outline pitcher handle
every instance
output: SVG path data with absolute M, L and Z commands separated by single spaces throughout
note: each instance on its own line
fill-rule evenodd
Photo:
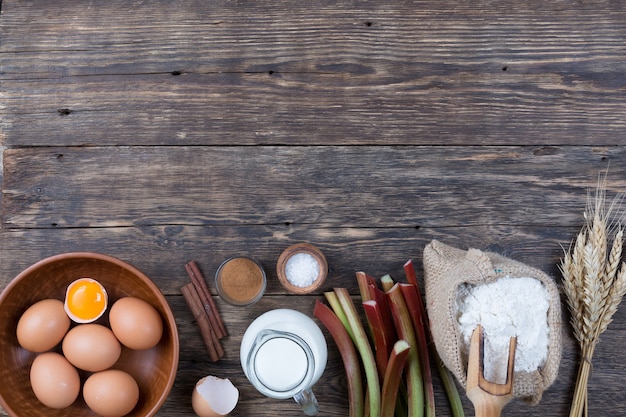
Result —
M 318 414 L 319 408 L 317 400 L 310 387 L 304 390 L 298 393 L 293 397 L 296 402 L 300 405 L 304 413 L 309 416 L 315 416 Z

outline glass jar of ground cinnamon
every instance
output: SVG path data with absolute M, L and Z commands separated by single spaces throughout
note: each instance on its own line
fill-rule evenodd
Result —
M 239 306 L 245 306 L 250 305 L 256 302 L 263 296 L 266 286 L 266 274 L 261 264 L 257 261 L 248 257 L 240 256 L 227 259 L 221 264 L 216 273 L 216 285 L 217 291 L 222 299 L 232 305 Z

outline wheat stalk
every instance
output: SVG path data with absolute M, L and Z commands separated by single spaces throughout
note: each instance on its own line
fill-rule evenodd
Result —
M 584 215 L 586 221 L 569 250 L 565 254 L 559 266 L 563 276 L 563 286 L 571 316 L 571 322 L 575 336 L 580 345 L 582 356 L 576 383 L 573 402 L 570 411 L 570 417 L 579 417 L 587 412 L 587 387 L 592 358 L 600 336 L 608 327 L 622 299 L 626 293 L 626 263 L 622 262 L 623 242 L 623 228 L 620 219 L 622 196 L 616 197 L 610 205 L 606 208 L 606 175 L 600 175 L 594 197 L 588 199 Z
M 578 288 L 582 288 L 582 278 L 584 275 L 584 269 L 582 263 L 578 261 L 582 259 L 581 253 L 584 248 L 586 236 L 583 230 L 578 236 L 575 244 L 570 252 L 566 253 L 560 268 L 563 276 L 564 290 L 566 296 L 571 317 L 570 321 L 574 331 L 574 335 L 581 345 L 584 339 L 582 332 L 584 313 L 583 292 L 578 291 Z
M 617 310 L 620 303 L 623 297 L 626 293 L 626 263 L 622 263 L 620 270 L 609 294 L 609 298 L 606 303 L 606 307 L 603 313 L 601 322 L 598 331 L 598 335 L 605 331 L 612 320 L 613 316 Z
M 608 259 L 606 263 L 606 267 L 604 279 L 605 281 L 605 285 L 611 286 L 611 284 L 615 278 L 621 262 L 621 255 L 623 243 L 623 231 L 619 225 L 618 230 L 615 235 L 611 250 Z

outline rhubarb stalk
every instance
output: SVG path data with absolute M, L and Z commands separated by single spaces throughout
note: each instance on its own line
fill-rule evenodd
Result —
M 452 411 L 454 417 L 464 417 L 464 411 L 462 402 L 453 376 L 449 369 L 444 365 L 432 340 L 430 328 L 430 324 L 417 279 L 417 275 L 412 261 L 408 260 L 404 265 L 405 275 L 409 284 L 413 284 L 417 295 L 417 300 L 419 304 L 419 315 L 425 331 L 426 339 L 426 345 L 430 348 L 429 351 L 434 363 L 435 363 L 450 404 Z
M 355 337 L 346 315 L 343 309 L 335 292 L 330 291 L 324 293 L 326 299 L 330 305 L 331 308 L 337 316 L 350 336 L 354 343 L 355 341 Z
M 390 290 L 393 286 L 395 283 L 393 279 L 389 274 L 384 274 L 386 275 L 382 276 L 380 280 L 382 289 L 386 292 Z
M 402 377 L 403 372 L 408 359 L 411 347 L 405 340 L 397 340 L 391 351 L 388 361 L 388 365 L 385 371 L 382 390 L 382 404 L 381 417 L 394 417 L 396 407 L 396 403 L 398 391 Z
M 389 304 L 386 293 L 380 289 L 374 284 L 372 284 L 369 286 L 371 298 L 376 301 L 379 307 L 381 314 L 381 318 L 384 326 L 389 333 L 389 337 L 395 341 L 397 338 L 395 329 L 393 321 L 389 307 Z
M 454 377 L 448 368 L 444 364 L 437 352 L 433 357 L 433 361 L 436 363 L 442 383 L 447 394 L 448 400 L 450 404 L 453 416 L 454 417 L 464 417 L 465 415 L 463 405 L 456 384 Z
M 425 399 L 425 417 L 435 417 L 435 405 L 434 390 L 430 365 L 425 327 L 423 321 L 420 309 L 420 301 L 418 301 L 418 294 L 413 284 L 398 283 L 400 289 L 408 309 L 416 336 L 418 353 L 422 370 L 422 375 Z
M 363 303 L 372 299 L 374 297 L 371 295 L 370 286 L 376 286 L 375 280 L 373 277 L 359 270 L 356 274 L 359 290 L 361 297 Z
M 388 362 L 389 356 L 395 340 L 390 337 L 390 333 L 387 329 L 383 321 L 380 308 L 377 302 L 373 300 L 370 300 L 363 303 L 363 306 L 369 326 L 372 332 L 372 336 L 375 352 L 376 361 L 379 375 L 384 375 Z
M 420 362 L 417 349 L 411 349 L 408 360 L 407 379 L 408 417 L 422 417 L 424 414 L 424 387 L 423 387 Z M 416 337 L 410 315 L 399 285 L 395 284 L 387 293 L 390 301 L 390 306 L 399 338 L 407 341 L 412 346 L 417 346 Z
M 314 309 L 314 314 L 322 323 L 327 329 L 333 338 L 339 350 L 344 366 L 348 382 L 349 404 L 349 417 L 363 417 L 364 413 L 364 400 L 361 371 L 359 358 L 351 339 L 348 333 L 342 323 L 334 312 L 327 306 L 318 300 Z
M 381 395 L 380 382 L 375 359 L 367 336 L 360 320 L 358 313 L 346 288 L 335 288 L 334 291 L 345 314 L 354 336 L 354 342 L 362 360 L 366 376 L 369 407 L 369 417 L 380 417 Z

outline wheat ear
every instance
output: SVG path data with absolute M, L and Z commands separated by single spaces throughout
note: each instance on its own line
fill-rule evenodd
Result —
M 571 321 L 576 339 L 580 344 L 582 355 L 569 417 L 581 417 L 588 409 L 587 387 L 592 357 L 601 334 L 608 328 L 626 292 L 626 263 L 622 261 L 623 243 L 623 230 L 620 216 L 616 214 L 622 202 L 622 196 L 617 196 L 606 210 L 606 176 L 600 175 L 594 199 L 588 198 L 587 205 L 584 215 L 586 221 L 573 246 L 561 262 L 560 267 L 563 277 L 563 286 L 571 316 Z

